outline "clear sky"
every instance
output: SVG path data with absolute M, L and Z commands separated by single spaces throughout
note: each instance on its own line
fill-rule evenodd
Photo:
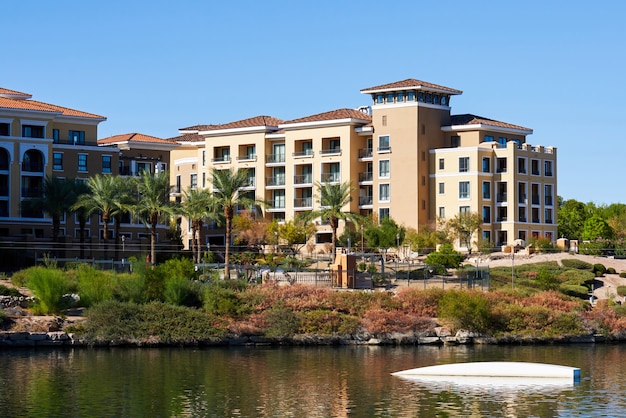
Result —
M 345 107 L 352 108 L 370 104 L 369 96 L 360 94 L 362 88 L 413 78 L 462 90 L 451 102 L 453 114 L 469 113 L 531 128 L 535 131 L 527 139 L 532 145 L 557 146 L 558 196 L 597 204 L 626 203 L 626 147 L 624 130 L 626 87 L 626 2 L 620 1 L 386 1 L 214 1 L 24 0 L 2 2 L 2 57 L 0 61 L 0 86 L 33 94 L 33 99 L 107 116 L 108 120 L 100 124 L 99 137 L 135 132 L 166 138 L 177 136 L 179 128 L 197 124 L 224 123 L 259 115 L 268 115 L 287 120 Z

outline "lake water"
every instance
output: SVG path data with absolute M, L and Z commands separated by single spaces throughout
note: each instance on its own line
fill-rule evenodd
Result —
M 575 345 L 566 346 L 387 347 L 238 348 L 176 349 L 100 349 L 8 350 L 0 351 L 0 417 L 347 417 L 496 416 L 518 417 L 581 416 L 626 416 L 626 345 Z M 581 368 L 582 382 L 555 386 L 527 385 L 456 384 L 450 383 L 425 384 L 390 376 L 391 372 L 422 366 L 467 361 L 524 361 L 560 364 Z

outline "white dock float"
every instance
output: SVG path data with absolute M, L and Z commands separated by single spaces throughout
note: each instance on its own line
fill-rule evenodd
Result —
M 392 373 L 392 375 L 402 377 L 419 379 L 446 380 L 446 378 L 462 378 L 466 380 L 473 378 L 521 379 L 526 379 L 530 378 L 535 379 L 564 380 L 576 382 L 580 382 L 580 369 L 573 367 L 549 364 L 522 362 L 471 362 L 421 367 Z

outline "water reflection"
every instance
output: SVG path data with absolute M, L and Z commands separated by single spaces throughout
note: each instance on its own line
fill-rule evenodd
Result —
M 622 394 L 626 388 L 623 377 L 626 367 L 621 360 L 626 352 L 624 347 L 607 345 L 499 347 L 354 347 L 199 349 L 92 349 L 3 351 L 0 355 L 0 416 L 228 417 L 380 417 L 449 416 L 526 416 L 619 415 L 626 407 Z M 470 384 L 414 381 L 391 376 L 394 371 L 431 365 L 469 361 L 523 361 L 561 364 L 582 368 L 581 383 L 561 386 Z

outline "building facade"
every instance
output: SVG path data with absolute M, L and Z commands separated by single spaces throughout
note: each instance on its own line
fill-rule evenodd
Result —
M 362 89 L 362 93 L 370 96 L 371 104 L 359 109 L 341 109 L 287 121 L 269 116 L 260 116 L 225 124 L 193 126 L 179 130 L 182 136 L 169 139 L 184 145 L 172 151 L 172 181 L 180 192 L 188 187 L 210 187 L 209 173 L 214 169 L 247 168 L 251 179 L 245 192 L 269 202 L 264 216 L 281 221 L 292 219 L 297 213 L 317 209 L 315 184 L 351 182 L 355 188 L 352 201 L 344 210 L 379 219 L 391 216 L 398 224 L 418 229 L 436 227 L 437 220 L 450 218 L 460 212 L 477 212 L 483 216 L 482 238 L 498 246 L 535 237 L 556 238 L 556 151 L 554 147 L 532 146 L 525 141 L 532 129 L 473 115 L 451 115 L 451 99 L 463 91 L 413 79 Z M 323 244 L 330 240 L 330 227 L 319 223 L 314 243 Z M 223 236 L 219 230 L 213 229 L 207 232 L 207 240 L 217 242 Z

